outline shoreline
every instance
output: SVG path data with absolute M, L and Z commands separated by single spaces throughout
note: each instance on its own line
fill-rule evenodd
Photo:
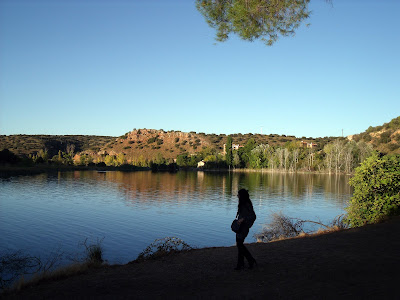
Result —
M 133 262 L 123 265 L 110 265 L 91 269 L 69 277 L 45 280 L 41 282 L 4 295 L 6 299 L 49 299 L 61 297 L 78 299 L 95 298 L 110 299 L 132 297 L 139 299 L 186 298 L 211 298 L 292 299 L 352 299 L 357 298 L 380 299 L 395 299 L 398 295 L 398 289 L 400 261 L 398 254 L 400 250 L 400 217 L 393 217 L 381 223 L 323 234 L 266 243 L 245 244 L 258 262 L 258 266 L 252 270 L 233 271 L 236 262 L 237 250 L 235 246 L 227 247 L 204 248 L 175 253 L 142 262 Z
M 310 171 L 300 170 L 296 171 L 261 169 L 250 169 L 246 168 L 242 169 L 237 168 L 235 169 L 212 169 L 190 168 L 184 168 L 173 171 L 167 169 L 153 170 L 149 167 L 124 166 L 122 167 L 107 166 L 103 167 L 87 166 L 41 165 L 37 166 L 12 166 L 9 165 L 5 166 L 0 166 L 0 178 L 7 178 L 13 176 L 24 176 L 35 175 L 43 173 L 65 172 L 80 171 L 110 171 L 133 172 L 142 171 L 165 172 L 174 172 L 181 171 L 213 173 L 213 172 L 228 173 L 253 173 L 286 174 L 294 175 L 297 174 L 311 174 L 332 175 L 338 176 L 340 175 L 351 176 L 354 174 L 342 173 L 336 173 L 320 171 Z

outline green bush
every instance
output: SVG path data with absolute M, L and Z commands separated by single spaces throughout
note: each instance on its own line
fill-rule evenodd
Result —
M 391 137 L 392 131 L 388 130 L 388 131 L 383 132 L 380 137 L 380 143 L 389 143 L 391 141 Z
M 372 140 L 372 139 L 371 135 L 367 133 L 366 135 L 365 133 L 364 140 L 368 142 Z
M 354 193 L 349 205 L 346 209 L 348 213 L 347 219 L 351 226 L 355 227 L 378 222 L 388 216 L 400 214 L 400 155 L 390 155 L 379 157 L 375 154 L 365 160 L 356 170 L 354 175 L 350 180 L 350 185 L 354 187 Z
M 157 138 L 158 137 L 151 137 L 153 138 L 149 138 L 147 141 L 148 145 L 149 144 L 156 142 Z

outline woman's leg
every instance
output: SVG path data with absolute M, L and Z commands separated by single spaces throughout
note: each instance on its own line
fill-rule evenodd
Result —
M 238 250 L 238 259 L 237 268 L 243 268 L 244 266 L 244 258 L 245 256 L 249 264 L 250 268 L 252 268 L 255 262 L 255 260 L 251 254 L 248 250 L 244 245 L 244 239 L 236 237 L 236 241 Z
M 238 250 L 238 258 L 237 265 L 236 269 L 240 269 L 244 267 L 244 261 L 245 253 L 246 249 L 243 243 L 244 243 L 244 239 L 236 237 L 236 242 Z

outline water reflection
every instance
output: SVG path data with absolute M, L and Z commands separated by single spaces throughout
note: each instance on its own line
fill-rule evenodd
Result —
M 318 174 L 248 173 L 190 172 L 166 173 L 138 172 L 102 172 L 76 171 L 53 174 L 44 174 L 0 180 L 0 247 L 15 249 L 30 249 L 40 254 L 61 244 L 72 252 L 76 252 L 77 244 L 88 237 L 99 238 L 105 237 L 104 243 L 107 259 L 112 263 L 118 262 L 124 263 L 135 258 L 143 249 L 157 238 L 169 236 L 177 236 L 193 246 L 229 246 L 235 243 L 234 236 L 230 230 L 230 224 L 236 213 L 237 205 L 237 191 L 241 188 L 248 188 L 257 214 L 257 219 L 251 231 L 251 235 L 257 232 L 268 219 L 272 213 L 281 211 L 290 216 L 306 219 L 331 220 L 342 212 L 352 194 L 351 187 L 347 184 L 349 177 Z M 248 242 L 256 241 L 249 236 Z
M 345 175 L 311 174 L 259 173 L 261 172 L 239 173 L 195 172 L 161 173 L 145 172 L 92 172 L 78 171 L 80 172 L 58 173 L 58 179 L 65 178 L 72 178 L 78 181 L 84 179 L 99 183 L 113 182 L 126 196 L 125 200 L 133 202 L 147 200 L 147 196 L 163 201 L 171 199 L 177 202 L 185 201 L 195 193 L 200 198 L 210 190 L 218 191 L 225 199 L 233 199 L 240 188 L 250 189 L 250 193 L 258 195 L 263 193 L 285 198 L 289 196 L 293 199 L 311 198 L 317 193 L 322 193 L 331 198 L 335 198 L 340 203 L 345 205 L 352 193 L 352 189 L 348 183 L 350 177 Z M 45 181 L 49 180 L 48 175 L 44 174 L 40 178 Z

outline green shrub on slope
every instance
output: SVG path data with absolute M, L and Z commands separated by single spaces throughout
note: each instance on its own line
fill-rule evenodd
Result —
M 400 155 L 389 155 L 381 157 L 374 155 L 365 160 L 356 170 L 354 177 L 350 179 L 350 185 L 354 187 L 354 194 L 347 208 L 349 222 L 352 227 L 356 227 L 371 223 L 375 223 L 387 216 L 400 214 Z

